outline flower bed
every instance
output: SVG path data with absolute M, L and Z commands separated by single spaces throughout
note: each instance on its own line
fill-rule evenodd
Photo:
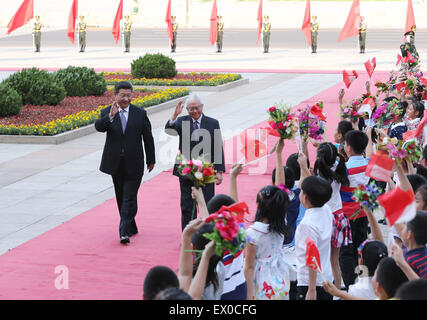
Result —
M 135 85 L 179 86 L 216 86 L 241 79 L 243 77 L 239 74 L 235 74 L 227 73 L 223 74 L 217 73 L 178 73 L 175 77 L 167 79 L 153 78 L 155 79 L 141 78 L 135 79 L 130 73 L 118 72 L 106 72 L 102 74 L 109 85 L 112 85 L 120 81 L 128 81 Z
M 114 98 L 114 91 L 108 90 L 103 96 L 75 97 L 66 97 L 58 106 L 35 106 L 29 105 L 23 106 L 19 115 L 8 117 L 0 118 L 0 134 L 5 135 L 35 135 L 50 136 L 91 124 L 95 122 L 98 118 L 101 110 L 111 104 Z M 155 105 L 183 96 L 188 95 L 188 89 L 182 88 L 172 88 L 165 90 L 136 89 L 131 103 L 141 108 L 145 108 Z

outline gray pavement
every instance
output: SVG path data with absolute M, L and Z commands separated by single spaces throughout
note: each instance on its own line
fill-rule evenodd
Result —
M 105 138 L 105 134 L 95 133 L 84 137 L 58 145 L 18 145 L 0 144 L 0 255 L 5 252 L 45 232 L 109 199 L 115 197 L 111 178 L 98 170 Z M 199 92 L 205 104 L 205 113 L 219 119 L 225 139 L 240 133 L 244 129 L 266 119 L 266 108 L 282 99 L 291 104 L 296 104 L 315 95 L 342 80 L 338 74 L 260 74 L 243 74 L 251 80 L 248 84 L 223 92 Z M 163 171 L 171 168 L 178 142 L 174 137 L 167 136 L 163 131 L 164 122 L 172 115 L 172 110 L 164 110 L 151 116 L 158 162 L 153 172 L 145 175 L 143 180 L 147 181 Z

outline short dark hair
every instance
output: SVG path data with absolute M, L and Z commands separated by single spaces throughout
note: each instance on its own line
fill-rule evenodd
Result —
M 118 94 L 121 89 L 130 90 L 133 92 L 133 87 L 131 83 L 127 81 L 121 81 L 116 83 L 114 88 L 115 94 Z
M 229 196 L 225 194 L 217 194 L 209 200 L 207 204 L 207 208 L 210 215 L 211 214 L 216 212 L 223 206 L 229 206 L 235 203 L 235 200 L 233 199 Z
M 417 245 L 426 245 L 427 243 L 427 211 L 424 211 L 420 210 L 416 212 L 416 216 L 410 221 L 407 224 L 407 230 L 408 230 L 412 231 L 414 235 L 414 239 Z
M 363 132 L 358 130 L 352 130 L 348 132 L 345 135 L 344 139 L 346 144 L 352 148 L 354 152 L 355 153 L 359 155 L 363 154 L 368 144 L 369 140 L 368 136 Z
M 179 289 L 179 282 L 178 278 L 173 270 L 168 267 L 164 266 L 155 266 L 150 269 L 147 274 L 144 281 L 143 288 L 144 296 L 146 300 L 153 300 L 156 295 L 161 291 L 167 288 L 174 287 Z
M 395 297 L 401 300 L 427 300 L 427 279 L 419 279 L 415 280 L 409 281 L 403 284 L 397 291 Z
M 412 187 L 414 193 L 416 193 L 419 188 L 424 185 L 427 184 L 427 177 L 426 179 L 423 175 L 417 174 L 408 174 L 407 177 Z
M 179 288 L 174 287 L 170 287 L 159 292 L 154 298 L 154 300 L 193 300 L 191 296 L 186 292 L 183 290 Z
M 397 265 L 394 259 L 390 257 L 386 257 L 381 260 L 378 265 L 376 273 L 376 277 L 377 281 L 383 288 L 389 298 L 395 297 L 396 292 L 399 287 L 404 283 L 408 281 L 407 276 L 403 272 Z
M 285 170 L 285 187 L 290 190 L 291 189 L 294 187 L 295 183 L 295 175 L 292 169 L 286 166 L 283 166 L 283 170 Z M 272 174 L 272 181 L 274 185 L 276 183 L 275 178 L 276 172 L 276 168 L 274 168 Z
M 326 180 L 318 176 L 310 176 L 305 178 L 301 184 L 301 188 L 305 195 L 307 195 L 311 205 L 314 207 L 321 207 L 329 201 L 332 195 L 332 188 L 330 183 Z
M 352 130 L 353 130 L 353 126 L 351 122 L 346 120 L 341 120 L 338 124 L 337 128 L 337 132 L 343 136 L 344 137 L 346 133 Z

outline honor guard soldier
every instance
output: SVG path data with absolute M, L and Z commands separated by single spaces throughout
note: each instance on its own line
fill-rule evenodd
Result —
M 269 21 L 269 16 L 264 16 L 263 31 L 263 37 L 264 53 L 268 53 L 269 51 L 270 38 L 271 24 Z
M 171 16 L 172 25 L 173 39 L 172 38 L 171 52 L 175 52 L 176 48 L 176 40 L 178 25 L 176 21 L 176 16 Z
M 402 55 L 402 57 L 407 57 L 407 53 L 409 52 L 414 58 L 418 58 L 419 56 L 415 46 L 413 43 L 414 43 L 413 36 L 414 38 L 414 33 L 413 31 L 409 31 L 404 34 L 405 37 L 404 41 L 406 41 L 400 47 Z
M 317 21 L 317 16 L 312 16 L 311 28 L 312 38 L 312 53 L 316 53 L 317 51 L 317 42 L 318 34 L 319 24 Z
M 86 41 L 86 31 L 87 25 L 85 21 L 84 20 L 84 16 L 80 16 L 80 21 L 77 26 L 77 30 L 79 34 L 79 41 L 80 51 L 78 52 L 83 52 L 85 51 Z
M 361 16 L 361 21 L 359 27 L 359 41 L 360 53 L 363 54 L 365 53 L 366 37 L 367 24 L 364 21 L 364 16 Z
M 412 42 L 411 42 L 414 46 L 415 44 L 415 37 L 416 25 L 414 25 L 411 30 L 412 32 Z
M 217 40 L 217 53 L 218 53 L 222 52 L 223 36 L 223 32 L 224 24 L 222 21 L 222 16 L 217 16 L 218 33 Z
M 123 22 L 122 30 L 125 47 L 125 51 L 123 52 L 130 52 L 130 43 L 131 31 L 132 23 L 130 20 L 130 16 L 126 14 L 125 19 L 126 19 L 124 23 Z
M 40 21 L 40 16 L 36 15 L 38 16 L 35 16 L 35 20 L 32 31 L 33 37 L 34 42 L 35 52 L 40 52 L 41 38 L 41 32 L 42 24 Z

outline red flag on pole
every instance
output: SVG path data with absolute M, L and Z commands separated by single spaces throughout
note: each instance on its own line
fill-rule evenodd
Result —
M 116 14 L 112 30 L 112 33 L 114 37 L 115 42 L 117 43 L 120 37 L 120 22 L 123 18 L 123 0 L 120 0 L 118 8 Z
M 258 41 L 259 43 L 262 27 L 263 18 L 262 7 L 262 0 L 260 0 L 259 3 L 258 14 L 257 19 L 258 23 L 257 36 L 257 43 L 258 45 Z
M 347 71 L 343 70 L 343 80 L 347 88 L 349 88 L 353 81 L 358 78 L 358 75 L 356 71 L 354 69 L 350 75 Z
M 78 14 L 78 0 L 73 0 L 69 15 L 68 22 L 67 34 L 71 42 L 74 43 L 75 37 L 75 25 Z
M 412 0 L 408 0 L 407 9 L 407 13 L 406 20 L 405 29 L 404 33 L 411 31 L 413 26 L 415 26 L 415 20 L 413 8 L 412 4 Z
M 13 31 L 21 27 L 30 21 L 33 17 L 34 13 L 34 9 L 33 0 L 24 0 L 23 2 L 9 22 L 7 26 L 8 29 L 7 34 L 9 34 Z
M 376 59 L 375 57 L 371 59 L 370 59 L 364 64 L 370 78 L 371 78 L 372 75 L 376 66 Z
M 173 39 L 172 21 L 171 14 L 171 0 L 169 0 L 168 3 L 166 15 L 165 21 L 168 25 L 167 26 L 167 30 L 168 36 L 170 40 L 170 43 L 172 43 Z
M 311 25 L 310 0 L 307 0 L 306 2 L 306 6 L 304 18 L 302 26 L 302 30 L 307 40 L 308 45 L 311 46 L 312 44 L 312 38 Z
M 214 0 L 214 2 L 212 8 L 210 20 L 210 32 L 209 39 L 212 45 L 214 45 L 216 41 L 217 43 L 218 37 L 218 31 L 217 12 L 217 5 L 216 0 Z
M 396 223 L 400 223 L 407 222 L 411 220 L 415 217 L 416 213 L 415 197 L 412 189 L 405 191 L 403 191 L 399 186 L 395 187 L 397 188 L 377 197 L 380 204 L 385 210 L 385 217 L 391 227 Z
M 359 0 L 353 0 L 353 3 L 346 21 L 344 26 L 339 36 L 338 41 L 339 42 L 346 38 L 352 37 L 357 35 L 359 34 L 360 16 L 360 4 Z

